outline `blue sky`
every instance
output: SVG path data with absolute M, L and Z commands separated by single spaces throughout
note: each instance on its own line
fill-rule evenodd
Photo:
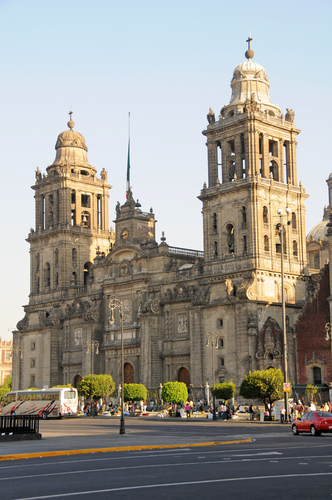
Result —
M 206 115 L 210 106 L 217 113 L 230 99 L 230 83 L 235 66 L 244 61 L 245 41 L 251 31 L 255 61 L 264 66 L 270 81 L 270 98 L 285 112 L 286 107 L 295 109 L 295 125 L 303 131 L 298 138 L 298 176 L 310 197 L 306 203 L 306 232 L 322 219 L 324 205 L 328 202 L 326 180 L 332 169 L 329 153 L 331 140 L 331 68 L 330 41 L 332 4 L 329 0 L 268 2 L 264 1 L 185 1 L 42 0 L 0 0 L 0 114 L 2 238 L 1 249 L 2 269 L 0 337 L 9 339 L 16 324 L 24 315 L 22 305 L 29 303 L 29 248 L 25 239 L 34 222 L 33 184 L 37 165 L 43 173 L 55 156 L 54 144 L 59 133 L 67 128 L 68 114 L 72 109 L 76 130 L 83 134 L 89 149 L 88 158 L 99 174 L 103 166 L 108 172 L 108 179 L 113 188 L 110 193 L 110 220 L 114 219 L 116 202 L 125 200 L 126 163 L 128 132 L 128 111 L 131 111 L 131 183 L 135 199 L 139 198 L 144 211 L 154 210 L 157 221 L 157 240 L 165 230 L 168 245 L 202 250 L 202 227 L 201 204 L 197 197 L 207 176 L 206 145 L 201 132 L 207 127 Z

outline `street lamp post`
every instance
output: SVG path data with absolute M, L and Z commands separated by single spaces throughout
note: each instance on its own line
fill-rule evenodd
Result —
M 20 359 L 23 359 L 23 347 L 21 346 L 13 346 L 12 349 L 12 359 L 14 354 L 15 358 L 16 358 L 19 356 L 18 362 L 16 368 L 16 361 L 15 364 L 15 389 L 19 389 L 19 371 L 20 373 L 19 367 Z M 14 389 L 14 385 L 13 383 L 13 387 Z M 17 382 L 16 380 L 17 377 Z
M 219 337 L 218 333 L 214 332 L 208 332 L 206 335 L 206 346 L 209 346 L 211 342 L 212 354 L 212 362 L 213 382 L 213 420 L 217 420 L 215 409 L 215 380 L 214 359 L 214 352 L 213 348 L 214 348 L 218 349 L 219 343 Z
M 125 434 L 124 406 L 124 356 L 123 333 L 123 302 L 112 295 L 109 302 L 109 307 L 111 314 L 109 321 L 110 324 L 114 324 L 113 311 L 118 308 L 121 322 L 121 414 L 120 429 L 119 434 Z
M 280 234 L 281 252 L 281 278 L 282 300 L 282 318 L 283 340 L 283 347 L 284 369 L 284 383 L 286 384 L 288 381 L 288 374 L 287 351 L 287 339 L 286 322 L 285 299 L 284 276 L 284 233 L 283 212 L 279 208 L 277 212 L 280 218 L 279 227 Z M 285 417 L 285 422 L 289 421 L 288 420 L 288 392 L 284 390 Z M 291 208 L 286 208 L 285 212 L 287 217 L 291 211 Z
M 99 342 L 96 340 L 92 340 L 90 341 L 85 342 L 86 348 L 86 353 L 89 353 L 91 350 L 91 389 L 92 391 L 93 375 L 93 355 L 95 351 L 97 356 L 99 352 Z M 91 416 L 93 416 L 93 409 L 91 405 Z

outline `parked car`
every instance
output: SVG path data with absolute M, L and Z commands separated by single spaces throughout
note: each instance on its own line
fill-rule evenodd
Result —
M 296 420 L 292 424 L 292 431 L 294 435 L 298 435 L 301 432 L 307 432 L 314 436 L 319 435 L 323 432 L 332 433 L 332 413 L 327 412 L 323 411 L 310 411 L 302 415 L 300 419 Z

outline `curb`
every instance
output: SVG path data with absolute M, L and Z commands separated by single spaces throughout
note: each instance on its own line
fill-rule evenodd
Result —
M 218 442 L 209 442 L 189 444 L 161 445 L 128 446 L 124 447 L 99 448 L 93 449 L 69 450 L 29 453 L 0 456 L 0 461 L 13 460 L 58 456 L 73 455 L 95 453 L 112 452 L 133 451 L 137 451 L 159 449 L 184 448 L 191 447 L 213 446 L 222 445 L 248 443 L 253 441 L 252 438 L 241 440 Z

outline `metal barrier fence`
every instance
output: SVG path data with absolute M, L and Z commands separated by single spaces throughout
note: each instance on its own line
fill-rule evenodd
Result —
M 19 434 L 39 434 L 39 417 L 35 415 L 23 415 L 19 416 L 12 415 L 8 416 L 0 416 L 0 435 Z

